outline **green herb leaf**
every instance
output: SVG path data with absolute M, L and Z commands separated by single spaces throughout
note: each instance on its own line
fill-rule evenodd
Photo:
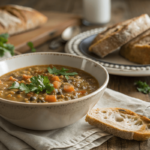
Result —
M 46 87 L 46 93 L 49 94 L 54 90 L 53 84 L 47 84 Z
M 20 85 L 19 84 L 18 82 L 14 82 L 11 87 L 8 88 L 11 89 L 18 89 Z
M 35 50 L 34 46 L 32 42 L 28 42 L 27 44 L 31 49 L 32 52 L 36 52 L 36 48 Z
M 1 47 L 0 48 L 0 57 L 3 57 L 5 53 L 7 50 L 5 48 Z
M 10 88 L 8 89 L 15 89 L 13 88 L 20 89 L 21 91 L 25 91 L 25 93 L 34 92 L 38 94 L 39 93 L 43 91 L 47 91 L 45 92 L 49 94 L 54 90 L 53 84 L 50 84 L 50 82 L 47 76 L 38 75 L 37 77 L 35 76 L 30 79 L 31 81 L 31 83 L 29 84 L 25 84 L 23 83 L 19 84 L 18 82 L 14 82 Z
M 49 67 L 47 69 L 50 74 L 53 74 L 53 70 Z
M 15 47 L 13 45 L 9 44 L 3 44 L 3 46 L 6 50 L 10 52 L 12 56 L 14 55 L 14 51 Z
M 69 72 L 71 73 L 65 71 L 69 71 L 67 70 L 69 69 L 63 68 L 60 70 L 58 70 L 58 69 L 54 67 L 52 68 L 48 67 L 47 69 L 50 74 L 60 75 L 64 75 L 67 80 L 70 78 L 67 76 L 73 76 L 79 74 L 75 72 Z
M 19 86 L 19 88 L 21 91 L 25 91 L 25 93 L 29 93 L 30 91 L 29 87 L 27 86 L 23 83 L 22 82 Z
M 14 46 L 10 44 L 5 43 L 9 40 L 8 39 L 9 36 L 6 32 L 5 34 L 1 34 L 0 37 L 0 57 L 3 57 L 5 53 L 6 52 L 10 52 L 10 53 L 13 57 L 14 53 Z
M 65 77 L 68 81 L 69 77 L 66 75 L 65 76 Z
M 1 37 L 5 39 L 8 39 L 9 38 L 9 34 L 7 33 L 3 33 L 5 34 L 0 34 L 0 38 Z
M 135 83 L 136 87 L 137 85 L 137 89 L 138 91 L 143 93 L 146 94 L 150 93 L 150 87 L 146 82 L 138 81 L 136 82 Z

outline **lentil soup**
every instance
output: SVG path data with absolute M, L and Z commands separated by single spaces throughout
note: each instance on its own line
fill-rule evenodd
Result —
M 44 103 L 59 102 L 71 100 L 87 95 L 93 92 L 99 88 L 99 86 L 98 82 L 94 77 L 87 73 L 79 69 L 74 68 L 65 66 L 57 65 L 44 65 L 40 66 L 32 66 L 24 68 L 19 69 L 8 73 L 0 77 L 0 98 L 2 98 L 14 101 L 30 103 Z

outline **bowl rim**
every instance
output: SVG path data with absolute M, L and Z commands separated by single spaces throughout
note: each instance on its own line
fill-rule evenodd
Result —
M 53 55 L 58 55 L 69 56 L 82 59 L 86 59 L 86 60 L 95 64 L 102 68 L 105 71 L 106 75 L 106 79 L 104 83 L 95 91 L 85 96 L 78 98 L 74 99 L 74 100 L 62 102 L 48 103 L 28 103 L 13 101 L 2 98 L 0 98 L 0 102 L 8 103 L 17 105 L 32 106 L 50 106 L 59 105 L 66 104 L 75 103 L 81 101 L 82 101 L 95 95 L 104 89 L 107 85 L 109 81 L 109 75 L 105 67 L 104 67 L 99 63 L 94 60 L 90 59 L 86 57 L 73 55 L 73 54 L 64 53 L 56 52 L 35 52 L 37 53 L 33 53 L 23 54 L 19 55 L 8 58 L 5 59 L 0 62 L 4 62 L 8 60 L 13 59 L 20 57 L 31 55 L 48 55 L 46 54 Z

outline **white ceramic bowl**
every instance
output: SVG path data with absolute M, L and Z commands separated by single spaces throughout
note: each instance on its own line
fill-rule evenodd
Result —
M 48 52 L 44 53 L 36 53 L 21 55 L 14 57 L 6 59 L 0 62 L 0 76 L 11 71 L 28 66 L 41 65 L 55 64 L 68 66 L 80 69 L 85 71 L 91 74 L 98 80 L 100 87 L 94 92 L 86 96 L 80 98 L 65 102 L 59 102 L 44 104 L 37 104 L 16 102 L 0 98 L 0 116 L 4 118 L 10 122 L 21 127 L 30 129 L 39 130 L 47 130 L 59 128 L 67 126 L 77 121 L 84 116 L 85 116 L 88 111 L 99 101 L 102 96 L 107 85 L 109 80 L 109 75 L 105 68 L 98 63 L 94 61 L 84 57 L 76 56 L 68 54 L 58 53 L 53 53 Z

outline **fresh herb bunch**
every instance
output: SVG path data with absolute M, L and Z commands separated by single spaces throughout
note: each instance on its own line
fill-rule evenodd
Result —
M 53 84 L 50 84 L 50 82 L 47 76 L 39 75 L 37 77 L 35 76 L 30 79 L 31 81 L 31 83 L 29 84 L 25 84 L 23 83 L 19 84 L 18 82 L 14 82 L 10 88 L 8 89 L 19 89 L 21 91 L 25 91 L 25 93 L 34 92 L 38 94 L 39 93 L 43 91 L 46 91 L 47 94 L 50 94 L 54 89 Z
M 79 74 L 76 72 L 70 72 L 72 73 L 65 72 L 69 70 L 70 69 L 63 68 L 60 70 L 58 70 L 58 69 L 54 67 L 52 68 L 48 67 L 47 69 L 50 74 L 60 75 L 64 75 L 67 80 L 70 78 L 67 76 L 73 76 Z
M 150 87 L 146 82 L 138 81 L 136 82 L 135 83 L 136 87 L 137 85 L 137 89 L 138 91 L 143 93 L 146 94 L 150 93 Z
M 14 53 L 14 46 L 10 44 L 6 43 L 8 42 L 9 35 L 6 33 L 2 34 L 0 34 L 0 57 L 3 57 L 5 53 L 6 52 L 10 52 L 10 53 L 13 57 Z
M 28 42 L 27 44 L 31 49 L 32 52 L 36 52 L 36 48 L 35 50 L 34 46 L 32 42 Z

